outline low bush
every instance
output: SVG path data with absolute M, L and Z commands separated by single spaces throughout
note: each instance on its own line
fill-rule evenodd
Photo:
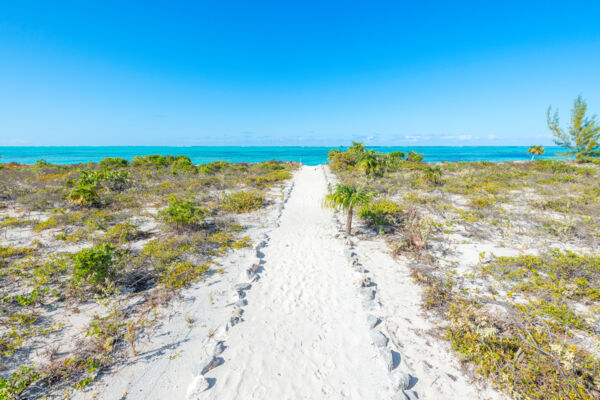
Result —
M 105 158 L 104 158 L 98 163 L 99 167 L 106 169 L 113 169 L 127 167 L 129 162 L 125 159 L 121 158 L 113 158 L 107 157 Z
M 198 171 L 204 174 L 212 174 L 219 171 L 223 170 L 225 168 L 229 165 L 227 162 L 221 161 L 214 161 L 216 162 L 211 162 L 206 164 L 202 164 L 198 166 Z
M 174 174 L 194 174 L 198 171 L 196 167 L 189 158 L 178 158 L 172 163 L 171 168 L 171 172 Z
M 142 232 L 134 225 L 130 222 L 127 221 L 122 223 L 117 224 L 108 229 L 105 234 L 105 239 L 111 242 L 118 243 L 126 243 L 135 240 L 141 236 Z
M 188 261 L 181 261 L 179 262 L 171 263 L 166 268 L 160 279 L 159 283 L 168 289 L 175 290 L 185 287 L 199 279 L 209 268 L 208 264 L 197 265 Z
M 202 222 L 207 213 L 205 209 L 201 208 L 197 202 L 189 200 L 180 199 L 175 196 L 170 196 L 168 200 L 168 206 L 159 212 L 159 217 L 167 224 L 174 227 L 179 230 L 196 226 Z
M 447 315 L 450 325 L 446 332 L 446 338 L 451 342 L 453 349 L 460 353 L 464 362 L 471 362 L 475 364 L 479 373 L 490 380 L 500 389 L 504 390 L 516 399 L 583 399 L 590 400 L 600 398 L 600 363 L 584 350 L 564 342 L 560 333 L 554 331 L 541 320 L 515 311 L 518 321 L 502 320 L 484 312 L 477 303 L 462 300 L 453 303 Z
M 242 191 L 228 194 L 223 198 L 220 207 L 222 210 L 236 213 L 241 213 L 253 211 L 262 208 L 265 199 L 262 193 L 254 191 Z
M 252 175 L 248 177 L 248 179 L 252 185 L 258 188 L 264 188 L 269 186 L 276 182 L 277 182 L 291 178 L 291 174 L 287 171 L 283 170 L 276 170 L 266 174 L 258 175 Z
M 378 200 L 363 207 L 359 212 L 358 216 L 369 224 L 378 226 L 385 225 L 399 225 L 402 221 L 404 216 L 402 207 L 396 203 L 386 199 Z
M 74 267 L 73 280 L 76 285 L 82 282 L 90 283 L 95 286 L 102 284 L 107 279 L 112 279 L 116 272 L 114 264 L 114 253 L 115 247 L 107 243 L 102 243 L 90 249 L 83 249 L 73 255 Z
M 145 167 L 150 166 L 158 168 L 167 166 L 170 164 L 166 156 L 158 155 L 147 155 L 145 156 L 134 156 L 131 163 L 132 167 Z
M 76 204 L 83 206 L 90 206 L 99 204 L 100 200 L 99 188 L 94 184 L 79 184 L 71 190 L 67 197 Z

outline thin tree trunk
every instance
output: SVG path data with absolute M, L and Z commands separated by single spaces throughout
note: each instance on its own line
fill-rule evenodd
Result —
M 346 235 L 349 236 L 351 235 L 351 231 L 353 212 L 353 208 L 351 205 L 348 209 L 347 215 L 346 230 Z

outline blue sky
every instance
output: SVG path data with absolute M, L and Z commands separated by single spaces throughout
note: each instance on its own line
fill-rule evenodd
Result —
M 338 146 L 357 139 L 372 145 L 513 145 L 552 144 L 544 119 L 548 104 L 559 108 L 565 124 L 573 99 L 580 93 L 587 99 L 591 112 L 600 113 L 600 1 L 404 2 L 305 1 L 292 3 L 283 1 L 117 2 L 79 1 L 4 2 L 0 7 L 0 145 L 313 145 Z

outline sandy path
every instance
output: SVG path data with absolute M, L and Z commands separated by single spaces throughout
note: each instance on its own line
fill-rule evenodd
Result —
M 383 399 L 391 397 L 387 369 L 371 342 L 365 314 L 353 283 L 353 276 L 343 252 L 343 243 L 334 237 L 337 230 L 331 218 L 331 212 L 322 209 L 321 204 L 327 188 L 321 167 L 303 167 L 296 175 L 294 189 L 281 216 L 280 225 L 271 235 L 271 240 L 264 250 L 264 272 L 248 293 L 243 322 L 230 329 L 226 341 L 227 350 L 222 354 L 224 363 L 208 373 L 207 378 L 215 383 L 213 387 L 202 393 L 201 397 L 208 399 Z

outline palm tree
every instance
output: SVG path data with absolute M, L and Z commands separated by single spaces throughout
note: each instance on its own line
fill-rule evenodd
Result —
M 377 154 L 372 150 L 369 151 L 362 154 L 364 154 L 359 162 L 359 166 L 364 169 L 366 174 L 369 175 L 372 173 L 376 176 L 382 175 L 383 171 L 383 166 L 382 162 L 378 159 Z
M 547 115 L 547 123 L 550 130 L 554 133 L 555 137 L 554 142 L 559 146 L 568 148 L 570 151 L 560 154 L 573 156 L 578 161 L 583 161 L 587 158 L 596 157 L 600 157 L 600 128 L 594 116 L 590 118 L 586 117 L 587 104 L 580 95 L 575 100 L 571 115 L 571 124 L 567 134 L 560 128 L 558 110 L 551 117 L 551 107 L 548 108 Z
M 361 152 L 365 151 L 365 148 L 364 143 L 353 141 L 348 151 L 352 151 L 360 153 Z
M 347 212 L 346 231 L 346 235 L 350 236 L 351 234 L 353 211 L 356 206 L 363 206 L 369 203 L 371 199 L 371 193 L 367 192 L 362 187 L 358 188 L 352 185 L 338 184 L 333 192 L 329 193 L 326 197 L 324 203 L 325 207 L 335 209 L 341 209 Z
M 534 145 L 536 146 L 531 146 L 527 151 L 527 153 L 532 155 L 531 161 L 532 160 L 533 161 L 535 156 L 537 155 L 540 156 L 544 154 L 545 150 L 545 149 L 543 146 L 539 145 Z
M 439 184 L 441 181 L 442 175 L 442 171 L 440 166 L 429 166 L 424 169 L 425 179 L 429 182 L 435 185 L 435 184 Z

